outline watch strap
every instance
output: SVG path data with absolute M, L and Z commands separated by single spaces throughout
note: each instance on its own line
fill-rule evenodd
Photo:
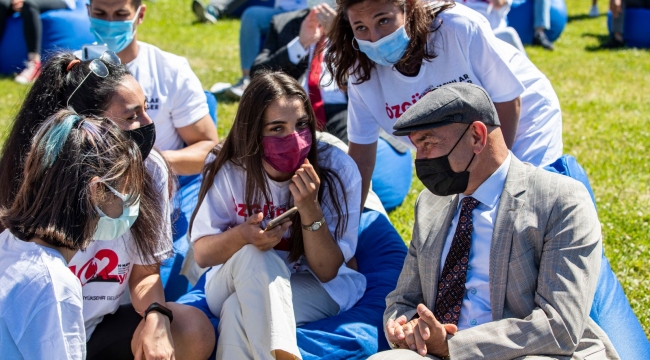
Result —
M 318 224 L 319 225 L 318 228 L 319 230 L 325 223 L 325 216 L 323 216 L 323 218 L 321 220 L 313 222 L 312 224 L 308 225 L 301 224 L 303 229 L 309 231 L 314 231 L 314 225 Z
M 173 320 L 173 314 L 172 310 L 156 302 L 154 302 L 146 309 L 144 313 L 144 317 L 145 321 L 148 314 L 153 311 L 157 312 L 168 317 L 170 322 L 170 325 Z

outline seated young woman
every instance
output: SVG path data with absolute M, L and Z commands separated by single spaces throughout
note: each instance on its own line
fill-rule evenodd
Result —
M 36 135 L 25 163 L 23 181 L 13 203 L 0 211 L 0 221 L 6 229 L 0 235 L 0 351 L 6 359 L 86 359 L 86 353 L 81 282 L 66 267 L 78 251 L 86 249 L 104 233 L 118 229 L 120 233 L 126 232 L 138 217 L 145 170 L 137 146 L 111 121 L 105 118 L 85 117 L 68 110 L 61 110 L 46 120 Z M 136 239 L 134 245 L 145 258 L 154 259 L 157 239 L 153 233 Z
M 155 140 L 155 127 L 146 112 L 146 100 L 141 88 L 115 54 L 107 52 L 99 59 L 82 62 L 69 52 L 52 56 L 44 65 L 41 74 L 28 93 L 5 141 L 0 162 L 0 207 L 9 207 L 14 200 L 21 182 L 24 162 L 36 130 L 48 116 L 68 106 L 81 114 L 112 118 L 123 131 L 125 135 L 137 143 L 146 168 L 144 188 L 140 203 L 140 216 L 125 235 L 103 234 L 106 241 L 94 242 L 84 251 L 79 251 L 67 265 L 82 283 L 88 359 L 114 359 L 133 358 L 134 354 L 147 354 L 147 358 L 206 359 L 214 347 L 214 336 L 210 322 L 203 313 L 192 307 L 166 302 L 158 268 L 159 261 L 172 252 L 171 203 L 173 182 L 166 164 L 159 152 L 152 148 Z M 133 249 L 133 242 L 151 236 L 156 236 L 157 259 L 147 259 Z M 130 293 L 130 303 L 121 305 L 122 299 Z M 162 313 L 161 306 L 170 309 L 171 317 Z M 152 310 L 146 312 L 155 303 Z
M 204 179 L 199 196 L 199 204 L 190 223 L 190 238 L 193 243 L 195 260 L 202 267 L 212 267 L 206 278 L 205 292 L 210 311 L 220 318 L 216 359 L 288 359 L 301 358 L 296 339 L 296 326 L 335 315 L 352 307 L 363 295 L 366 285 L 365 276 L 345 265 L 356 253 L 361 189 L 361 178 L 353 160 L 339 149 L 316 140 L 315 119 L 308 96 L 298 82 L 282 72 L 256 74 L 243 94 L 232 128 L 224 142 L 215 148 L 203 172 Z M 266 229 L 270 221 L 293 208 L 298 208 L 290 221 L 271 229 Z

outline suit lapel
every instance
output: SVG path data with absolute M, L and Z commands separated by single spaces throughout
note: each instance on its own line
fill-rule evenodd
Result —
M 425 281 L 424 298 L 427 306 L 433 311 L 437 295 L 437 290 L 440 273 L 440 264 L 446 260 L 441 258 L 442 253 L 447 235 L 458 204 L 459 196 L 445 198 L 446 203 L 439 202 L 444 205 L 439 209 L 432 209 L 436 214 L 432 219 L 432 226 L 427 236 L 427 239 L 421 253 L 427 255 L 424 277 Z
M 490 255 L 489 279 L 490 287 L 490 297 L 493 321 L 500 320 L 503 316 L 503 311 L 505 300 L 508 269 L 513 235 L 514 230 L 514 226 L 525 201 L 521 196 L 525 191 L 526 168 L 522 162 L 512 156 L 508 173 L 500 201 L 499 208 L 497 212 L 496 221 L 493 232 Z

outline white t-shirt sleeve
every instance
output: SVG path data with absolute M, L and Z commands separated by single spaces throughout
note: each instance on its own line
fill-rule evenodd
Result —
M 513 100 L 522 94 L 525 89 L 508 65 L 498 52 L 499 47 L 496 39 L 486 19 L 480 17 L 476 17 L 480 20 L 473 23 L 469 31 L 468 57 L 474 74 L 478 77 L 482 85 L 495 103 L 507 102 Z
M 330 189 L 324 194 L 322 208 L 329 229 L 332 235 L 337 242 L 347 263 L 355 254 L 358 241 L 358 229 L 360 218 L 360 210 L 358 204 L 361 204 L 361 176 L 355 163 L 349 156 L 339 149 L 333 147 L 326 150 L 332 162 L 327 166 L 338 175 L 345 190 L 345 198 L 347 205 L 347 210 L 343 201 L 343 197 L 339 195 L 339 200 L 341 203 L 341 214 L 337 213 L 334 208 L 329 199 L 329 193 Z M 347 216 L 347 226 L 341 238 L 337 238 L 336 227 L 340 216 Z M 342 189 L 336 189 L 334 194 L 340 194 Z
M 25 359 L 52 359 L 83 360 L 86 356 L 86 338 L 81 303 L 81 298 L 77 299 L 68 299 L 60 301 L 52 301 L 43 306 L 28 319 L 21 338 L 17 343 L 19 350 Z
M 173 99 L 173 107 L 171 113 L 171 117 L 175 128 L 181 128 L 196 123 L 209 113 L 206 96 L 203 90 L 201 82 L 192 70 L 186 59 L 182 60 L 176 73 L 175 85 L 176 87 Z
M 230 185 L 228 183 L 227 174 L 232 168 L 228 169 L 228 165 L 226 165 L 216 174 L 214 182 L 208 191 L 198 210 L 191 228 L 191 236 L 190 241 L 193 243 L 204 236 L 215 235 L 226 231 L 230 226 L 234 225 L 235 220 L 230 217 L 237 208 L 232 199 L 234 199 Z
M 358 86 L 353 83 L 357 81 L 355 77 L 351 75 L 348 87 L 348 137 L 349 141 L 358 144 L 371 144 L 379 140 L 379 124 L 370 111 L 359 92 Z M 374 76 L 378 76 L 376 73 Z

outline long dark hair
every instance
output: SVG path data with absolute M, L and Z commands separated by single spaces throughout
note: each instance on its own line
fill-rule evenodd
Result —
M 108 199 L 109 190 L 104 184 L 114 187 L 125 184 L 127 193 L 131 195 L 131 203 L 142 195 L 145 169 L 137 145 L 126 137 L 119 127 L 109 119 L 81 116 L 69 110 L 61 110 L 47 119 L 34 137 L 29 154 L 24 165 L 23 181 L 10 208 L 0 211 L 0 221 L 18 238 L 25 241 L 37 237 L 54 246 L 60 246 L 73 250 L 83 250 L 91 243 L 100 216 L 94 208 L 90 185 L 98 182 L 100 190 L 94 198 L 100 201 Z M 137 242 L 142 254 L 154 254 L 157 246 L 155 238 L 146 237 Z
M 308 158 L 321 181 L 317 200 L 322 203 L 327 189 L 328 202 L 333 206 L 332 212 L 340 215 L 333 237 L 338 240 L 342 237 L 347 226 L 347 218 L 348 206 L 343 183 L 338 175 L 330 169 L 322 167 L 319 162 L 319 153 L 326 150 L 329 145 L 318 145 L 316 138 L 316 120 L 308 96 L 298 82 L 290 76 L 281 72 L 263 72 L 257 74 L 251 81 L 242 96 L 233 125 L 226 139 L 211 151 L 215 159 L 204 166 L 203 179 L 199 195 L 198 203 L 190 221 L 190 230 L 202 202 L 213 184 L 215 176 L 228 161 L 246 171 L 245 199 L 248 211 L 248 217 L 252 215 L 252 204 L 259 204 L 263 200 L 270 203 L 268 180 L 262 163 L 262 136 L 264 125 L 263 117 L 268 105 L 283 97 L 295 97 L 301 100 L 309 118 L 309 126 L 313 140 Z M 289 261 L 297 261 L 304 253 L 300 215 L 296 215 L 291 230 Z
M 454 0 L 434 5 L 428 4 L 421 0 L 404 0 L 337 0 L 337 14 L 334 19 L 332 28 L 328 35 L 327 48 L 324 58 L 330 73 L 334 74 L 333 79 L 341 89 L 346 89 L 349 75 L 353 73 L 358 80 L 357 85 L 370 79 L 370 75 L 375 63 L 353 45 L 354 35 L 347 14 L 348 9 L 352 6 L 367 1 L 376 1 L 391 2 L 400 7 L 406 6 L 407 12 L 405 16 L 405 28 L 411 39 L 404 55 L 395 65 L 395 67 L 408 73 L 416 73 L 423 61 L 435 59 L 436 55 L 427 45 L 429 34 L 437 31 L 441 24 L 432 29 L 435 19 L 439 13 L 455 5 Z
M 41 73 L 27 95 L 13 123 L 8 137 L 4 143 L 0 159 L 0 198 L 0 208 L 7 208 L 11 207 L 21 185 L 25 161 L 36 131 L 48 117 L 65 107 L 69 97 L 90 71 L 89 66 L 90 61 L 85 61 L 68 68 L 72 61 L 78 59 L 71 53 L 60 53 L 50 57 L 42 68 Z M 104 62 L 109 71 L 108 75 L 104 78 L 90 74 L 68 103 L 78 114 L 83 115 L 101 117 L 109 105 L 119 86 L 126 76 L 131 76 L 125 65 L 115 65 Z M 160 202 L 154 179 L 149 172 L 145 170 L 144 187 L 140 202 L 140 213 L 131 230 L 136 242 L 143 241 L 155 236 L 160 240 L 167 236 L 164 231 L 163 206 Z M 169 196 L 172 197 L 171 169 L 168 165 L 170 180 Z M 140 255 L 151 259 L 151 254 L 145 252 Z

